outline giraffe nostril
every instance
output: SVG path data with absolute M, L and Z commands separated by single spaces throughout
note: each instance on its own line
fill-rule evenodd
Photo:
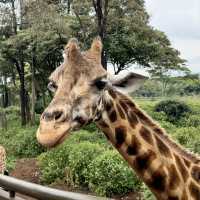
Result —
M 62 111 L 56 111 L 52 114 L 54 114 L 54 118 L 56 121 L 60 119 L 62 117 L 63 113 Z
M 61 111 L 56 111 L 52 112 L 44 112 L 42 116 L 42 119 L 46 120 L 44 121 L 49 121 L 56 120 L 57 121 L 61 119 L 64 113 Z

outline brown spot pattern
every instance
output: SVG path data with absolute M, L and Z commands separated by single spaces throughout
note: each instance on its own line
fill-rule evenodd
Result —
M 129 110 L 128 110 L 127 114 L 127 118 L 129 122 L 129 123 L 133 129 L 134 128 L 135 128 L 138 123 L 138 121 L 137 117 L 134 113 L 133 111 Z
M 172 156 L 169 148 L 159 137 L 155 136 L 155 137 L 157 144 L 158 149 L 160 153 L 164 155 L 166 157 L 172 158 Z
M 137 115 L 139 119 L 146 123 L 146 124 L 150 126 L 154 126 L 153 122 L 149 119 L 146 115 L 136 108 L 135 107 L 134 111 L 136 115 Z
M 114 110 L 110 113 L 109 118 L 112 123 L 116 121 L 117 119 L 117 114 L 115 110 Z
M 159 170 L 158 170 L 152 174 L 152 178 L 151 179 L 148 183 L 149 186 L 155 190 L 159 192 L 163 192 L 165 191 L 166 183 L 166 174 L 162 168 Z
M 119 114 L 122 119 L 125 119 L 125 115 L 122 109 L 121 110 L 121 106 L 118 104 L 116 104 L 117 108 Z
M 112 98 L 114 99 L 118 96 L 117 95 L 114 90 L 111 89 L 107 91 L 109 92 L 109 93 Z
M 192 177 L 196 180 L 194 181 L 198 181 L 196 182 L 200 184 L 200 167 L 196 166 L 195 165 L 192 169 L 191 173 Z
M 126 127 L 122 126 L 118 126 L 120 127 L 116 127 L 115 130 L 116 145 L 117 149 L 118 148 L 122 147 L 120 146 L 125 142 L 126 134 L 127 136 L 126 131 Z
M 140 134 L 145 141 L 150 144 L 153 145 L 153 139 L 151 133 L 148 129 L 143 126 L 142 126 L 140 130 Z
M 101 120 L 102 121 L 98 122 L 99 126 L 101 126 L 103 128 L 109 128 L 109 126 L 105 121 Z
M 113 102 L 111 101 L 107 101 L 109 102 L 106 102 L 105 108 L 108 113 L 112 108 L 113 106 Z
M 139 152 L 139 148 L 140 150 L 141 145 L 139 141 L 134 134 L 132 137 L 132 141 L 131 146 L 130 144 L 127 148 L 127 153 L 130 155 L 137 155 Z
M 199 200 L 200 198 L 200 188 L 198 188 L 192 181 L 189 186 L 190 193 L 191 195 L 195 200 Z
M 135 109 L 135 105 L 131 100 L 127 99 L 126 101 L 126 105 L 131 109 Z
M 169 167 L 169 188 L 173 190 L 177 188 L 179 185 L 181 181 L 176 168 L 173 164 Z
M 120 99 L 119 102 L 120 106 L 125 110 L 127 111 L 128 110 L 128 106 L 127 105 L 124 101 Z
M 134 165 L 136 170 L 142 173 L 149 168 L 152 162 L 156 157 L 156 155 L 153 151 L 149 150 L 148 151 L 142 154 L 137 156 L 134 161 L 133 164 Z
M 161 135 L 163 134 L 163 130 L 161 128 L 157 127 L 155 129 L 154 127 L 154 132 Z
M 188 172 L 180 158 L 181 157 L 179 157 L 175 154 L 174 154 L 177 165 L 180 172 L 184 181 L 185 182 L 186 182 L 189 176 Z

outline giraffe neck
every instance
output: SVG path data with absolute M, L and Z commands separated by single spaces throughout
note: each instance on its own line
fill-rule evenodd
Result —
M 137 174 L 146 184 L 159 200 L 200 200 L 200 159 L 184 150 L 178 145 L 170 139 L 168 138 L 163 129 L 162 129 L 149 117 L 140 109 L 126 96 L 112 89 L 107 90 L 109 91 L 105 91 L 105 98 L 103 101 L 104 108 L 100 120 L 96 122 L 100 129 L 104 132 L 108 139 L 134 170 Z

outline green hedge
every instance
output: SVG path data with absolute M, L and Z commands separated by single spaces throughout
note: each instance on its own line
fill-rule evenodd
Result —
M 196 127 L 198 128 L 192 127 L 185 127 L 176 129 L 176 131 L 172 134 L 173 138 L 179 142 L 179 143 L 185 147 L 187 147 L 189 150 L 200 154 L 200 126 Z
M 80 147 L 79 144 L 85 142 L 89 142 L 94 143 L 97 147 L 100 143 L 103 149 L 103 147 L 107 148 L 109 147 L 105 142 L 105 138 L 106 137 L 101 134 L 88 132 L 89 131 L 78 131 L 80 132 L 75 132 L 71 134 L 67 140 L 61 145 L 49 151 L 42 154 L 38 157 L 40 169 L 41 169 L 41 181 L 44 183 L 49 184 L 53 182 L 57 179 L 65 177 L 65 178 L 69 178 L 69 170 L 67 170 L 67 169 L 69 165 L 69 155 L 71 155 L 70 158 L 70 165 L 73 165 L 72 160 L 72 155 L 71 151 L 76 151 L 76 149 Z M 74 179 L 72 177 L 70 178 L 71 184 L 74 184 L 72 180 Z M 71 174 L 75 173 L 76 172 L 72 171 Z
M 44 148 L 40 145 L 38 143 L 36 139 L 36 133 L 37 127 L 22 127 L 18 125 L 17 126 L 17 121 L 16 123 L 12 123 L 8 130 L 0 130 L 0 135 L 1 141 L 0 139 L 0 144 L 4 146 L 8 155 L 8 156 L 25 157 L 35 157 L 44 151 Z
M 117 195 L 115 194 L 121 195 L 125 194 L 134 190 L 139 190 L 141 184 L 134 174 L 132 169 L 130 169 L 126 163 L 123 160 L 119 154 L 119 153 L 114 150 L 108 150 L 103 153 L 94 159 L 89 165 L 88 169 L 85 173 L 86 179 L 90 190 L 101 196 L 108 196 Z
M 191 112 L 191 110 L 189 106 L 183 102 L 182 102 L 175 100 L 164 100 L 155 105 L 154 111 L 155 110 L 157 112 L 164 112 L 166 114 L 168 121 L 173 122 L 177 122 L 182 117 L 186 115 L 184 114 Z
M 101 136 L 94 133 L 89 132 L 85 131 L 81 131 L 73 134 L 61 145 L 58 147 L 42 154 L 38 158 L 41 171 L 41 181 L 46 184 L 52 183 L 59 179 L 64 179 L 66 183 L 75 186 L 83 187 L 87 187 L 98 195 L 109 196 L 116 194 L 124 194 L 128 192 L 133 191 L 133 189 L 140 189 L 140 183 L 131 170 L 116 151 L 108 149 L 112 148 L 108 145 L 103 144 L 105 139 Z
M 73 146 L 73 148 L 72 148 L 68 158 L 68 168 L 70 176 L 70 183 L 72 183 L 76 185 L 86 185 L 85 175 L 88 174 L 85 172 L 87 172 L 89 164 L 97 157 L 105 151 L 105 148 L 104 148 L 98 144 L 89 142 L 80 142 L 82 143 Z

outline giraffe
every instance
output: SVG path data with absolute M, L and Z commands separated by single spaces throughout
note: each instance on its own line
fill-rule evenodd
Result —
M 102 44 L 100 38 L 95 38 L 89 50 L 81 53 L 77 39 L 71 39 L 66 46 L 64 52 L 64 62 L 50 75 L 48 88 L 55 93 L 51 102 L 41 116 L 40 123 L 36 136 L 39 143 L 47 147 L 53 147 L 63 142 L 69 136 L 71 131 L 80 129 L 85 125 L 94 121 L 112 144 L 129 164 L 140 178 L 150 189 L 158 200 L 200 200 L 200 158 L 192 153 L 189 153 L 167 136 L 166 132 L 143 111 L 125 93 L 137 89 L 146 79 L 146 77 L 134 73 L 130 73 L 123 77 L 111 78 L 101 65 Z
M 6 168 L 6 152 L 3 146 L 0 145 L 0 174 L 4 173 Z

